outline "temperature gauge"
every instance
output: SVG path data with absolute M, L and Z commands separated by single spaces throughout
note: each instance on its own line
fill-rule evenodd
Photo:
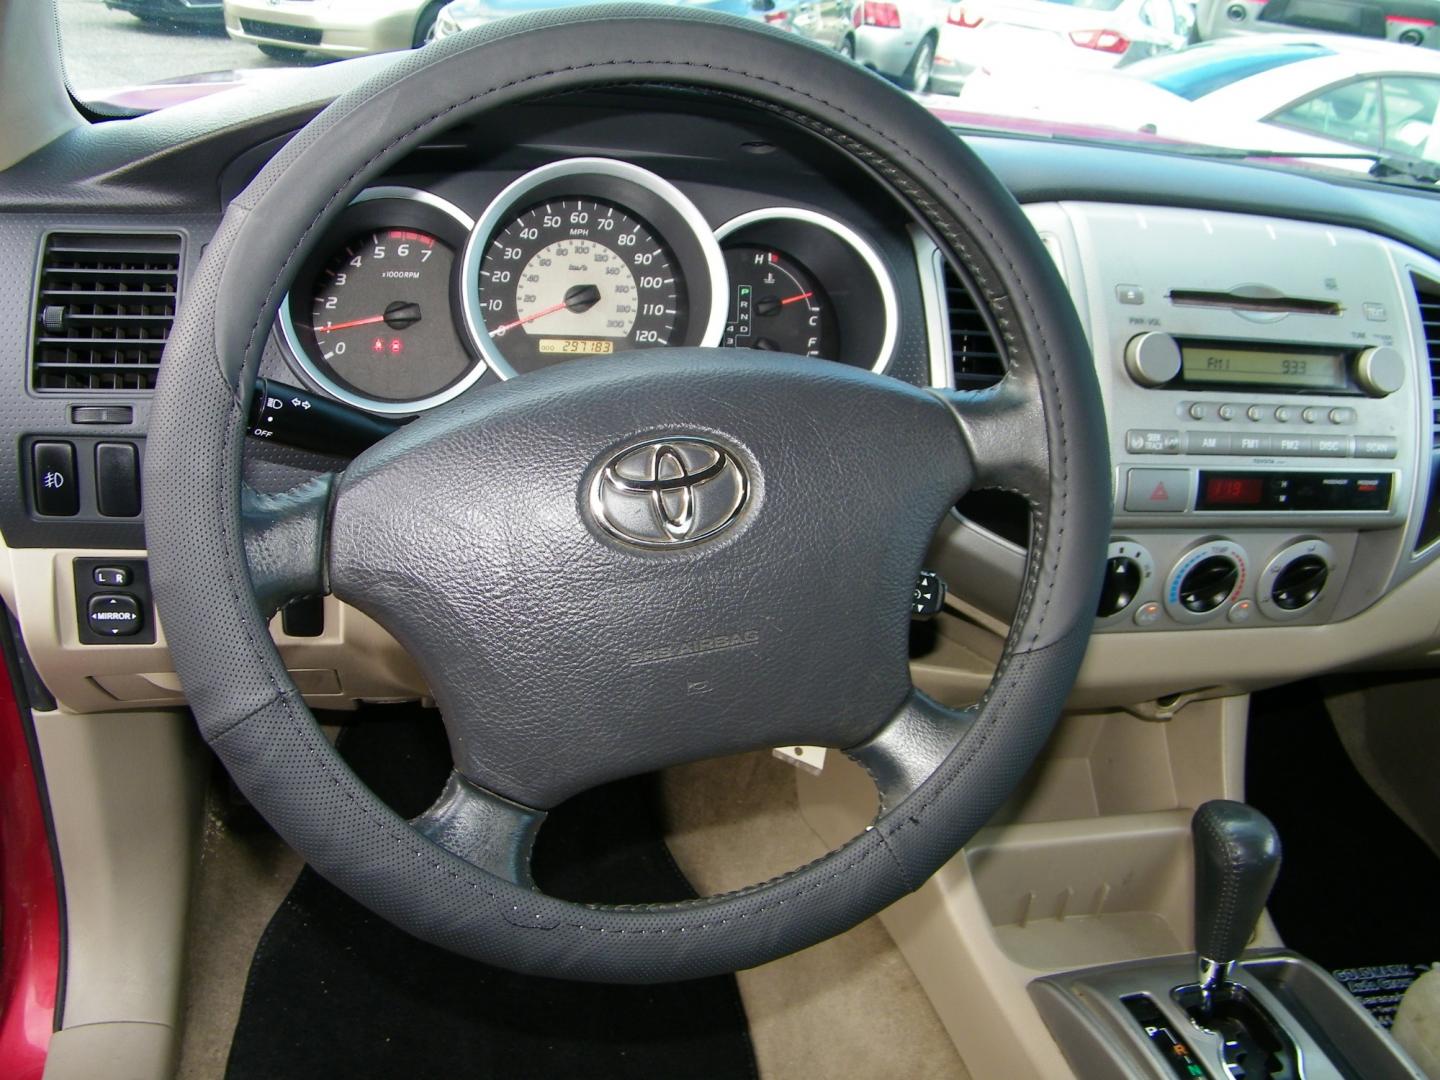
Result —
M 724 247 L 724 256 L 731 290 L 728 319 L 722 344 L 728 347 L 748 348 L 835 359 L 838 352 L 838 340 L 828 297 L 813 277 L 799 262 L 773 249 L 749 244 Z

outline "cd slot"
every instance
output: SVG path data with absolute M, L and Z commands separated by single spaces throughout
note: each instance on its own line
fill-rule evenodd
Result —
M 1309 314 L 1337 316 L 1343 312 L 1342 304 L 1335 301 L 1279 296 L 1255 296 L 1232 292 L 1176 289 L 1169 294 L 1169 299 L 1175 306 L 1209 307 L 1282 314 Z

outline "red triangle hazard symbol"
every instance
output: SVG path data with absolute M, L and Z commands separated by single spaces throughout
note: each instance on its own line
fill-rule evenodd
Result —
M 1157 483 L 1149 498 L 1151 501 L 1169 501 L 1169 496 L 1164 481 Z

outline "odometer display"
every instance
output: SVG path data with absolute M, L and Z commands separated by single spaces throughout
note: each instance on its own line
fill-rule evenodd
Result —
M 478 306 L 488 338 L 517 374 L 569 358 L 679 344 L 685 338 L 688 304 L 684 279 L 674 254 L 647 223 L 614 203 L 590 198 L 556 199 L 539 202 L 510 220 L 493 235 L 485 249 L 479 268 Z

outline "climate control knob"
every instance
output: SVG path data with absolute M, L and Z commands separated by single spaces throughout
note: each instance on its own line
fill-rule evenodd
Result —
M 1166 609 L 1172 617 L 1181 622 L 1194 623 L 1206 621 L 1219 615 L 1239 599 L 1246 583 L 1247 563 L 1245 552 L 1238 545 L 1226 540 L 1213 540 L 1191 550 L 1179 561 L 1171 572 L 1164 597 Z
M 1322 540 L 1311 538 L 1290 544 L 1269 561 L 1257 584 L 1260 610 L 1269 618 L 1279 620 L 1296 618 L 1309 610 L 1321 597 L 1331 577 L 1336 561 L 1334 549 Z
M 1239 565 L 1233 559 L 1223 555 L 1205 557 L 1193 566 L 1184 574 L 1179 583 L 1179 601 L 1186 610 L 1196 614 L 1206 614 L 1215 610 L 1233 593 L 1240 580 L 1241 571 Z
M 1130 540 L 1114 540 L 1109 547 L 1103 584 L 1097 611 L 1097 619 L 1107 619 L 1120 614 L 1130 608 L 1141 591 L 1151 580 L 1154 574 L 1153 560 L 1144 547 Z

